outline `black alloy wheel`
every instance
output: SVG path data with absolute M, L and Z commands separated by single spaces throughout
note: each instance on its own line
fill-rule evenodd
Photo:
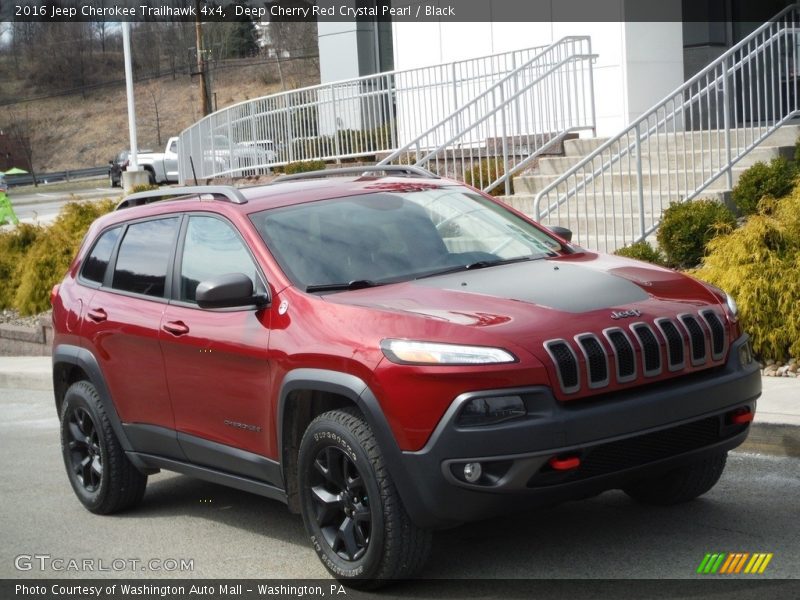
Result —
M 318 452 L 313 463 L 314 469 L 308 478 L 315 506 L 314 519 L 330 549 L 344 560 L 355 561 L 363 557 L 369 546 L 372 528 L 372 522 L 369 497 L 362 475 L 353 461 L 340 447 L 328 446 Z
M 80 484 L 89 492 L 93 493 L 99 490 L 102 483 L 103 471 L 102 451 L 96 425 L 88 411 L 81 407 L 75 407 L 68 416 L 68 445 L 72 471 Z

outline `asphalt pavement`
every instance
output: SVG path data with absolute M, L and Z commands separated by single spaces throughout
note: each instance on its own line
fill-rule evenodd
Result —
M 282 503 L 184 476 L 163 472 L 150 478 L 143 504 L 118 516 L 95 516 L 84 509 L 75 498 L 64 472 L 52 394 L 44 390 L 0 388 L 0 488 L 3 500 L 0 515 L 0 578 L 189 578 L 328 578 L 309 543 L 300 518 L 290 514 Z M 800 459 L 735 451 L 731 453 L 724 477 L 714 489 L 697 501 L 675 507 L 659 508 L 639 506 L 620 492 L 612 491 L 593 499 L 569 503 L 549 509 L 509 515 L 436 533 L 432 557 L 421 576 L 453 580 L 537 578 L 558 579 L 703 579 L 696 571 L 706 552 L 773 552 L 773 559 L 760 579 L 786 579 L 799 577 L 800 538 L 797 534 L 797 499 L 800 495 Z M 95 571 L 58 569 L 57 559 L 89 560 Z M 101 562 L 108 571 L 96 571 Z

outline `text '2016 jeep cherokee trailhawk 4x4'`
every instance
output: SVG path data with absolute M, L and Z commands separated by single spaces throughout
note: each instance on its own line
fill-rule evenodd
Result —
M 719 290 L 667 269 L 580 249 L 479 191 L 406 166 L 335 178 L 314 173 L 254 188 L 205 187 L 168 190 L 183 197 L 155 202 L 164 191 L 130 195 L 117 211 L 95 221 L 68 273 L 53 294 L 55 394 L 67 473 L 77 496 L 90 511 L 104 514 L 131 507 L 142 499 L 148 475 L 164 468 L 279 499 L 301 514 L 316 553 L 334 576 L 361 585 L 412 575 L 425 561 L 434 529 L 483 518 L 512 507 L 529 507 L 621 489 L 642 503 L 681 503 L 707 492 L 721 476 L 728 451 L 745 440 L 760 391 L 760 377 L 732 300 Z

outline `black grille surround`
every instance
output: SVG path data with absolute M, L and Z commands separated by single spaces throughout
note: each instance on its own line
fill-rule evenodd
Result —
M 630 324 L 627 329 L 616 327 L 604 329 L 601 337 L 592 332 L 577 333 L 571 342 L 561 338 L 544 341 L 544 347 L 551 360 L 557 376 L 561 393 L 571 395 L 602 389 L 612 384 L 632 384 L 639 378 L 652 378 L 667 372 L 676 373 L 692 366 L 692 370 L 711 367 L 723 359 L 730 345 L 723 319 L 715 310 L 708 308 L 696 313 L 682 313 L 672 318 L 660 317 L 652 323 L 638 321 Z

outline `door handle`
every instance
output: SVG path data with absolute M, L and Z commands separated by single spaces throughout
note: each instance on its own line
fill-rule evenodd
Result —
M 174 321 L 163 324 L 162 329 L 176 336 L 187 334 L 189 332 L 189 328 L 186 324 L 181 321 Z
M 94 309 L 89 309 L 87 313 L 87 317 L 93 321 L 97 323 L 103 322 L 107 320 L 107 313 L 101 308 Z

